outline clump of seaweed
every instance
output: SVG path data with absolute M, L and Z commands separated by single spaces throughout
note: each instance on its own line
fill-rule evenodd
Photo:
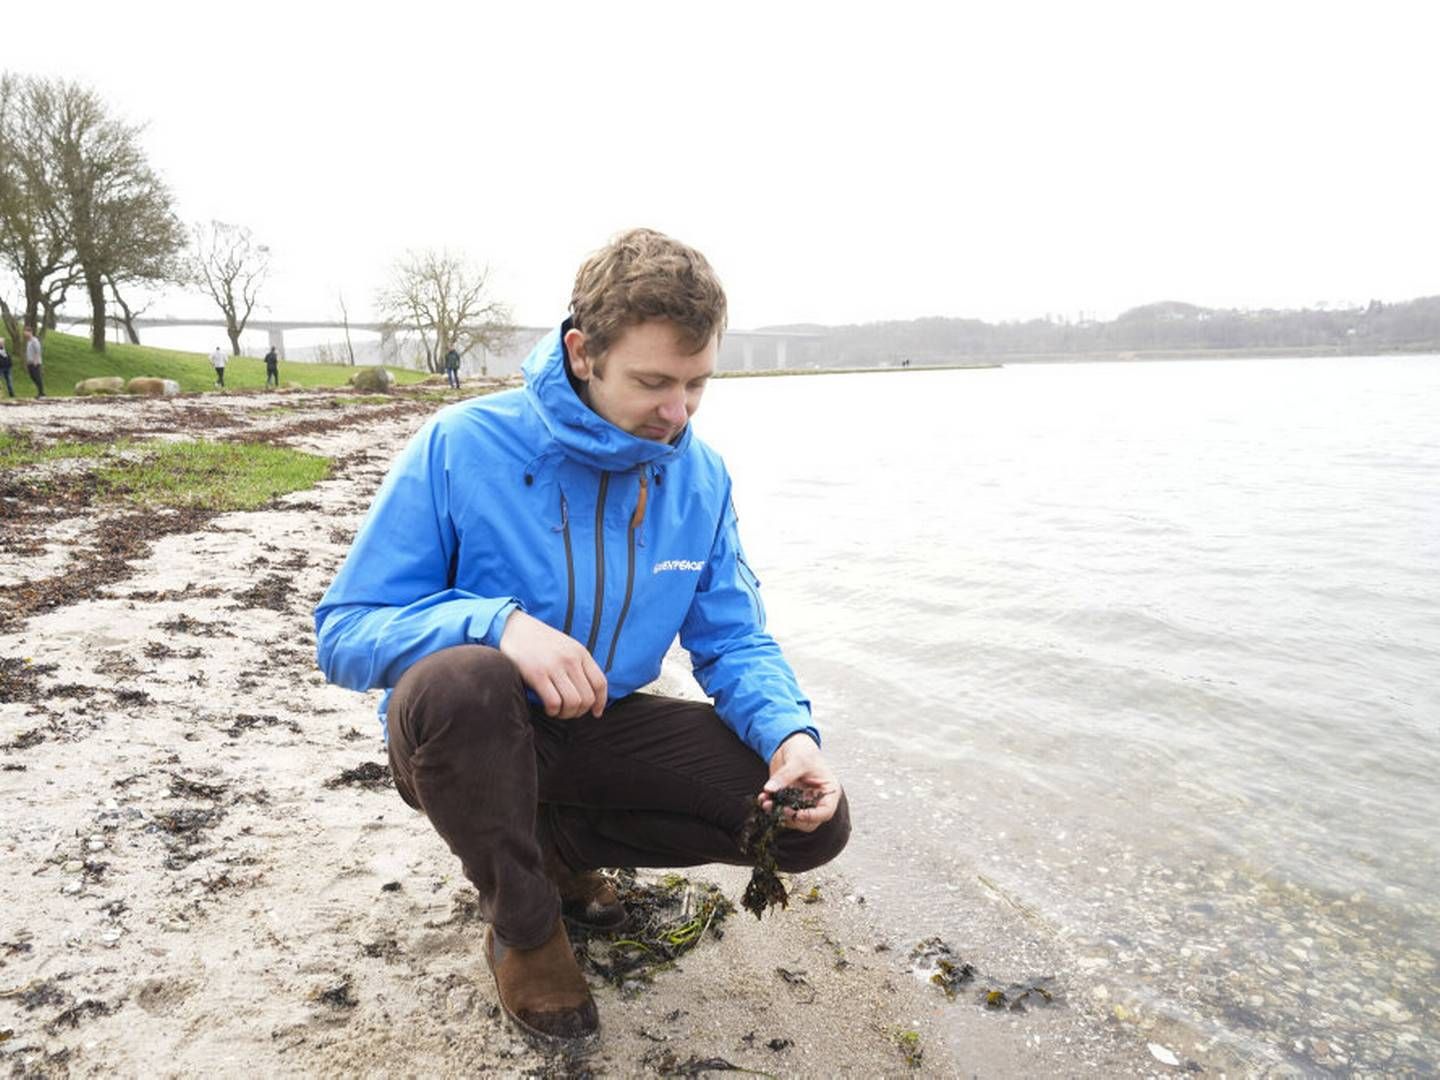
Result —
M 45 1030 L 52 1035 L 58 1034 L 59 1029 L 63 1027 L 77 1028 L 85 1019 L 108 1016 L 115 1011 L 116 1006 L 96 999 L 84 999 L 64 1010 L 45 1026 Z
M 923 1061 L 924 1053 L 919 1032 L 912 1029 L 895 1029 L 894 1034 L 894 1040 L 905 1064 L 912 1069 L 918 1069 Z
M 708 882 L 693 882 L 681 875 L 669 874 L 652 883 L 640 882 L 632 869 L 616 870 L 613 883 L 629 917 L 622 931 L 603 931 L 573 925 L 569 927 L 571 942 L 581 966 L 624 992 L 637 991 L 657 971 L 665 969 L 698 944 L 707 932 L 717 938 L 724 936 L 721 924 L 736 908 L 716 885 Z
M 677 1076 L 681 1077 L 698 1076 L 707 1072 L 726 1071 L 751 1072 L 717 1056 L 702 1058 L 692 1053 L 682 1061 L 676 1052 L 660 1047 L 653 1047 L 641 1057 L 641 1064 L 664 1076 Z
M 59 668 L 57 664 L 34 664 L 27 659 L 7 657 L 0 657 L 0 704 L 15 702 L 34 702 L 41 696 L 38 684 L 39 677 L 53 672 Z
M 321 991 L 316 995 L 316 999 L 321 1003 L 336 1009 L 348 1009 L 355 1008 L 359 1003 L 352 991 L 352 983 L 350 975 L 345 975 L 340 982 Z
M 986 1008 L 998 1010 L 1007 1009 L 1014 1012 L 1025 1012 L 1028 1005 L 1050 1005 L 1057 999 L 1057 991 L 1045 984 L 1051 980 L 1036 980 L 1031 982 L 1012 984 L 1005 988 L 992 988 L 981 992 L 980 1000 Z
M 232 607 L 240 609 L 259 608 L 288 613 L 294 592 L 291 580 L 283 575 L 272 574 L 264 578 L 248 589 L 235 593 L 235 599 L 239 602 Z
M 757 803 L 752 809 L 740 831 L 740 849 L 754 862 L 755 868 L 742 898 L 742 906 L 760 919 L 767 910 L 775 906 L 788 907 L 788 892 L 779 874 L 773 847 L 786 808 L 797 810 L 813 808 L 818 800 L 810 793 L 798 787 L 787 787 L 773 794 L 771 808 L 767 811 Z
M 347 785 L 359 786 L 368 790 L 379 790 L 393 786 L 393 781 L 389 765 L 372 762 L 364 762 L 354 768 L 344 770 L 337 776 L 325 782 L 326 788 L 334 788 Z
M 961 987 L 973 981 L 978 973 L 972 964 L 962 961 L 950 945 L 937 936 L 922 941 L 912 950 L 911 957 L 918 971 L 927 971 L 933 968 L 929 981 L 943 990 L 947 998 L 954 998 Z

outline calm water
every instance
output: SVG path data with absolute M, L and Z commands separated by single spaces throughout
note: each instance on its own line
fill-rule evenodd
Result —
M 1285 1062 L 1309 1073 L 1430 1073 L 1436 1068 L 1440 895 L 1436 815 L 1440 745 L 1440 357 L 1041 366 L 717 382 L 696 427 L 728 457 L 748 551 L 762 578 L 773 625 L 802 675 L 864 826 L 850 852 L 872 902 L 902 938 L 942 931 L 963 948 L 968 924 L 955 899 L 980 881 L 1046 926 L 1095 990 L 1261 1067 Z

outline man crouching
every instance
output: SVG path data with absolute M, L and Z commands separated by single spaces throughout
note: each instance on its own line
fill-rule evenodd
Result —
M 506 1017 L 538 1042 L 571 1046 L 598 1033 L 598 1013 L 561 921 L 606 928 L 623 924 L 626 913 L 602 868 L 747 863 L 738 835 L 755 802 L 770 810 L 772 793 L 796 785 L 816 801 L 812 809 L 789 810 L 775 850 L 781 870 L 802 871 L 824 864 L 843 850 L 850 832 L 848 801 L 822 754 L 808 703 L 766 625 L 757 579 L 743 557 L 726 466 L 689 425 L 714 370 L 727 313 L 723 288 L 702 254 L 660 233 L 638 228 L 617 237 L 579 268 L 566 322 L 539 342 L 524 364 L 525 388 L 463 402 L 436 414 L 395 461 L 336 579 L 315 611 L 319 665 L 329 680 L 353 689 L 387 688 L 380 709 L 396 785 L 407 804 L 423 811 L 460 861 L 488 922 L 486 955 Z M 677 634 L 712 705 L 635 692 L 655 679 Z

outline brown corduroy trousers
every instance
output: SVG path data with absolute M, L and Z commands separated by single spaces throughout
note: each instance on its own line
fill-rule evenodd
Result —
M 388 710 L 389 754 L 396 785 L 405 802 L 426 814 L 478 890 L 481 909 L 503 944 L 524 949 L 545 943 L 560 912 L 556 887 L 546 874 L 545 849 L 552 848 L 573 871 L 612 867 L 681 867 L 713 862 L 745 864 L 737 835 L 768 775 L 768 766 L 725 725 L 710 704 L 638 693 L 611 703 L 600 718 L 552 719 L 528 702 L 518 669 L 496 649 L 469 644 L 442 650 L 413 665 L 396 685 Z M 845 847 L 850 831 L 848 803 L 843 795 L 835 816 L 813 833 L 782 829 L 775 848 L 779 868 L 794 873 L 829 862 Z

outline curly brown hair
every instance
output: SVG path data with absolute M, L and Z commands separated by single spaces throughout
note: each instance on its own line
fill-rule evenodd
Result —
M 635 227 L 614 237 L 607 246 L 591 255 L 577 272 L 570 305 L 573 326 L 586 335 L 588 352 L 601 358 L 626 329 L 652 319 L 665 319 L 677 326 L 682 344 L 695 353 L 704 348 L 712 337 L 723 334 L 728 314 L 723 286 L 704 256 L 694 249 L 655 230 Z

